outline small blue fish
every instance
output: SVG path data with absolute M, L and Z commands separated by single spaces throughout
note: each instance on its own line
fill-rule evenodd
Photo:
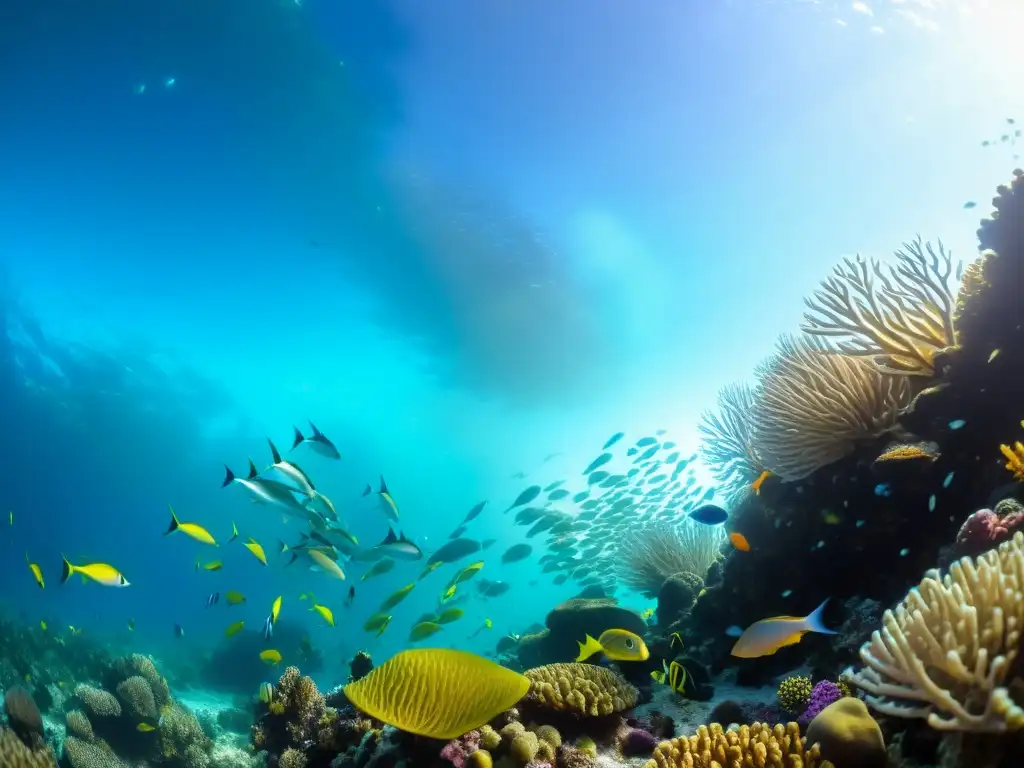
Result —
M 220 596 L 219 592 L 215 592 L 210 594 L 206 602 L 206 607 L 208 608 L 220 601 L 219 600 Z
M 174 636 L 180 638 L 184 636 L 184 631 L 180 624 L 174 624 Z
M 730 637 L 739 638 L 744 632 L 743 628 L 738 625 L 732 625 L 725 630 L 725 634 Z
M 725 522 L 728 518 L 728 514 L 724 509 L 713 504 L 705 504 L 694 510 L 689 513 L 689 517 L 695 521 L 707 525 L 719 525 Z
M 949 422 L 948 427 L 952 430 L 958 430 L 966 426 L 966 421 L 962 419 L 957 419 Z
M 889 483 L 880 483 L 875 487 L 874 491 L 875 495 L 882 497 L 891 497 L 892 489 Z
M 963 204 L 963 208 L 966 209 L 972 209 L 976 207 L 977 203 L 973 201 L 968 201 Z
M 928 507 L 930 512 L 934 512 L 936 507 L 937 501 L 937 497 L 933 494 L 929 496 Z
M 907 548 L 903 548 L 899 553 L 900 557 L 905 557 L 909 554 L 910 550 Z
M 272 616 L 268 616 L 265 622 L 264 627 L 263 634 L 265 639 L 270 640 L 273 634 L 273 624 L 274 624 Z
M 952 483 L 955 475 L 955 471 L 951 471 L 944 479 L 942 485 L 943 489 L 948 489 Z

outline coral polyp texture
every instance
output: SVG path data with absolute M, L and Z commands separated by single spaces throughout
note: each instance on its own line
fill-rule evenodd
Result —
M 878 260 L 867 261 L 859 256 L 845 259 L 806 303 L 809 309 L 802 328 L 806 333 L 832 340 L 832 350 L 845 355 L 867 358 L 880 372 L 898 375 L 933 376 L 935 354 L 957 343 L 953 320 L 955 303 L 950 284 L 954 268 L 951 256 L 940 242 L 936 247 L 918 238 L 896 253 L 896 262 L 886 270 Z
M 948 574 L 941 577 L 937 571 L 929 571 L 916 588 L 910 591 L 894 611 L 885 611 L 882 628 L 859 651 L 865 668 L 856 672 L 848 671 L 844 677 L 867 693 L 866 701 L 874 710 L 898 717 L 925 718 L 934 729 L 979 732 L 1004 732 L 1024 728 L 1024 708 L 1011 697 L 1011 677 L 1020 649 L 1024 612 L 1024 534 L 1018 532 L 1007 542 L 973 560 L 965 557 L 951 565 Z
M 613 714 L 632 708 L 637 703 L 638 691 L 617 673 L 604 667 L 579 663 L 555 663 L 526 671 L 525 676 L 531 681 L 527 699 L 546 708 L 583 717 L 595 717 Z
M 775 355 L 760 367 L 761 391 L 752 414 L 758 449 L 766 467 L 785 481 L 799 480 L 853 452 L 859 442 L 879 437 L 895 427 L 902 411 L 911 404 L 912 391 L 907 377 L 881 372 L 861 358 L 832 352 L 816 338 L 783 336 Z
M 700 726 L 696 734 L 663 742 L 656 747 L 651 760 L 644 764 L 644 768 L 732 768 L 741 766 L 755 768 L 823 768 L 825 762 L 821 760 L 818 745 L 807 746 L 796 723 L 780 724 L 773 727 L 759 723 L 741 726 L 736 730 L 725 731 L 720 724 L 714 723 L 709 726 Z

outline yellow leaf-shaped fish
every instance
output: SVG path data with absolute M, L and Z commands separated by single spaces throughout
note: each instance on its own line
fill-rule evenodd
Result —
M 477 655 L 462 651 L 436 648 L 407 650 L 396 655 L 361 679 L 345 686 L 344 691 L 349 701 L 360 710 L 401 730 L 439 740 L 453 739 L 488 722 L 500 713 L 510 708 L 526 695 L 530 685 L 528 678 Z M 415 680 L 417 685 L 410 685 L 409 680 Z

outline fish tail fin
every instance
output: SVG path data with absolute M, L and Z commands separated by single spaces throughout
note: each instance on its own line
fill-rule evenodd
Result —
M 62 569 L 61 584 L 63 584 L 75 573 L 75 568 L 62 553 Z
M 814 611 L 805 618 L 805 628 L 809 631 L 825 634 L 837 634 L 837 631 L 829 629 L 824 625 L 823 618 L 823 611 L 831 598 L 826 598 Z
M 579 663 L 604 650 L 598 641 L 588 634 L 584 643 L 578 643 L 580 652 L 575 661 Z
M 293 441 L 292 450 L 295 450 L 305 439 L 298 427 L 293 425 L 294 432 L 294 436 Z
M 226 464 L 225 466 L 226 474 L 223 482 L 222 483 L 222 488 L 227 486 L 233 482 L 236 478 L 234 474 L 230 468 Z
M 253 461 L 250 456 L 249 461 L 249 473 L 247 477 L 248 480 L 256 479 L 259 473 Z
M 362 494 L 363 498 L 371 494 L 372 493 L 372 489 L 371 484 L 367 483 L 364 490 Z
M 177 518 L 172 506 L 170 504 L 168 505 L 171 516 L 171 521 L 169 526 L 167 530 L 164 535 L 168 535 L 172 533 L 177 530 L 180 524 Z
M 279 452 L 272 440 L 268 436 L 267 441 L 269 446 L 272 453 L 272 461 L 275 465 L 281 463 L 281 457 Z

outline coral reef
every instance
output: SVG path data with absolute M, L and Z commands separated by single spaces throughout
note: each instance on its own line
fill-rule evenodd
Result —
M 666 579 L 679 573 L 688 572 L 703 580 L 708 570 L 717 558 L 724 534 L 719 527 L 704 526 L 688 521 L 682 524 L 666 521 L 655 521 L 647 526 L 626 534 L 618 544 L 618 579 L 626 586 L 652 599 L 656 597 Z
M 541 666 L 548 663 L 572 661 L 579 655 L 579 644 L 588 634 L 596 638 L 607 629 L 616 628 L 629 630 L 641 636 L 647 633 L 647 624 L 636 611 L 619 606 L 616 600 L 609 598 L 574 598 L 561 603 L 549 612 L 545 620 L 546 628 L 540 632 L 521 637 L 516 649 L 519 663 L 525 668 Z
M 765 467 L 758 453 L 751 422 L 749 416 L 756 401 L 756 393 L 750 385 L 741 383 L 728 385 L 719 392 L 717 400 L 718 412 L 708 412 L 703 415 L 699 430 L 701 437 L 701 453 L 703 458 L 719 485 L 719 491 L 729 500 L 730 506 L 734 506 L 745 497 L 752 483 L 763 472 Z
M 847 696 L 839 699 L 826 707 L 814 717 L 806 731 L 806 742 L 817 745 L 822 758 L 842 768 L 884 768 L 887 764 L 887 753 L 881 729 L 861 700 Z
M 658 744 L 651 760 L 644 764 L 644 768 L 695 768 L 712 765 L 709 760 L 721 766 L 755 765 L 776 768 L 814 768 L 822 765 L 818 745 L 807 746 L 796 723 L 772 727 L 758 723 L 742 726 L 734 731 L 726 731 L 717 722 L 708 727 L 702 726 L 694 736 L 678 738 Z
M 7 768 L 56 768 L 57 761 L 50 747 L 45 745 L 33 747 L 25 744 L 13 730 L 0 726 L 0 766 Z
M 810 676 L 789 676 L 779 685 L 777 695 L 779 703 L 783 710 L 792 713 L 799 713 L 806 709 L 810 700 L 813 688 Z
M 527 700 L 553 710 L 574 714 L 583 717 L 596 717 L 624 711 L 633 707 L 638 699 L 638 691 L 618 674 L 607 668 L 582 663 L 557 663 L 528 670 L 525 674 L 531 683 Z

